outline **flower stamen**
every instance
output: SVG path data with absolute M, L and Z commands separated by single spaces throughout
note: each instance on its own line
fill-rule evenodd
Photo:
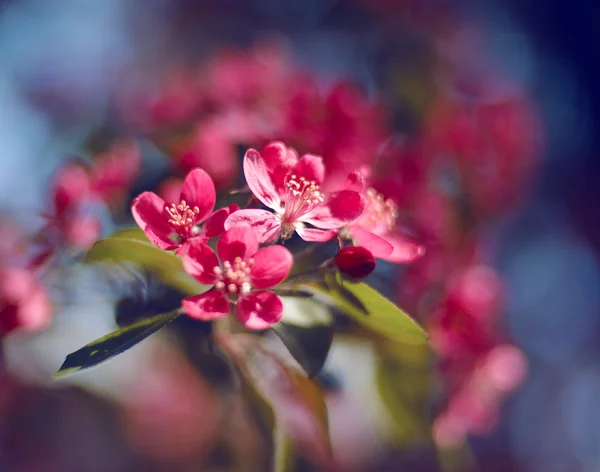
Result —
M 286 192 L 285 209 L 282 218 L 283 222 L 293 223 L 300 217 L 308 213 L 324 201 L 324 196 L 320 190 L 320 186 L 313 180 L 308 180 L 303 177 L 298 177 L 294 174 L 289 174 L 285 182 Z
M 250 277 L 251 268 L 255 261 L 251 258 L 245 261 L 240 257 L 236 257 L 233 262 L 225 261 L 222 263 L 222 267 L 215 267 L 213 271 L 217 277 L 217 282 L 214 284 L 216 289 L 224 292 L 235 300 L 238 295 L 250 292 L 252 287 L 249 281 Z
M 358 222 L 359 225 L 366 228 L 372 228 L 374 232 L 380 233 L 384 234 L 394 229 L 398 215 L 398 209 L 396 203 L 390 199 L 384 199 L 383 195 L 372 188 L 369 188 L 366 193 L 366 202 L 365 209 Z
M 175 229 L 177 233 L 183 236 L 187 236 L 194 233 L 193 229 L 196 218 L 199 213 L 199 209 L 196 205 L 192 208 L 187 204 L 185 200 L 183 200 L 178 204 L 165 205 L 165 210 L 170 217 L 168 221 Z

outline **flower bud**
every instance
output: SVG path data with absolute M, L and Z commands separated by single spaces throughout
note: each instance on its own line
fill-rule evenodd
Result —
M 360 246 L 349 246 L 341 249 L 334 259 L 335 265 L 345 274 L 351 277 L 359 279 L 367 276 L 376 268 L 376 262 L 374 257 L 370 251 Z

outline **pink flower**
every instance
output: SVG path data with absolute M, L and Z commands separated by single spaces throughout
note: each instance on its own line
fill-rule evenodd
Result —
M 258 250 L 258 238 L 252 228 L 245 226 L 239 226 L 225 231 L 218 242 L 217 249 L 219 259 L 214 251 L 198 239 L 191 240 L 182 258 L 185 270 L 202 284 L 213 285 L 212 289 L 203 294 L 187 298 L 182 301 L 183 308 L 189 316 L 198 319 L 208 321 L 226 316 L 230 311 L 231 302 L 236 304 L 236 315 L 244 325 L 251 329 L 262 330 L 279 321 L 282 315 L 283 305 L 278 295 L 265 289 L 278 284 L 286 278 L 293 264 L 293 255 L 282 245 L 273 245 Z
M 179 202 L 168 204 L 159 196 L 152 192 L 144 192 L 133 201 L 132 208 L 134 219 L 152 243 L 163 249 L 170 250 L 181 247 L 184 242 L 196 237 L 201 238 L 204 242 L 209 238 L 215 237 L 222 233 L 224 220 L 230 213 L 238 208 L 236 204 L 212 213 L 216 199 L 215 187 L 211 178 L 204 170 L 198 168 L 189 172 L 184 181 L 179 198 Z M 204 222 L 203 228 L 197 226 Z
M 0 271 L 0 335 L 6 334 L 16 329 L 22 329 L 28 331 L 38 331 L 47 325 L 51 317 L 52 309 L 44 288 L 30 271 L 19 268 L 7 268 Z
M 336 229 L 360 215 L 364 204 L 360 195 L 356 191 L 346 190 L 327 196 L 319 190 L 324 178 L 325 168 L 321 157 L 308 154 L 299 159 L 293 150 L 288 149 L 281 143 L 273 143 L 265 148 L 262 155 L 253 149 L 249 149 L 244 156 L 243 168 L 247 183 L 256 198 L 276 213 L 258 209 L 247 209 L 238 211 L 227 219 L 225 225 L 227 229 L 240 225 L 248 225 L 256 230 L 260 242 L 273 242 L 280 234 L 283 241 L 290 238 L 295 230 L 304 241 L 326 241 L 336 236 Z M 320 229 L 306 228 L 304 223 L 308 223 Z
M 139 174 L 141 159 L 139 148 L 134 140 L 120 140 L 113 143 L 108 151 L 94 157 L 94 165 L 90 171 L 90 176 L 92 189 L 97 197 L 109 204 L 113 204 L 122 200 L 128 189 Z
M 364 210 L 360 216 L 340 231 L 340 236 L 345 239 L 349 239 L 366 248 L 377 258 L 396 263 L 412 262 L 422 256 L 425 252 L 424 247 L 413 242 L 395 229 L 398 212 L 396 204 L 390 199 L 386 199 L 372 187 L 362 191 L 365 202 Z M 359 173 L 353 173 L 348 178 L 345 189 L 365 189 L 364 181 Z
M 43 215 L 48 223 L 39 234 L 44 246 L 43 251 L 50 255 L 64 244 L 80 249 L 88 249 L 97 239 L 101 231 L 101 224 L 99 219 L 90 213 L 86 207 L 95 197 L 89 170 L 78 162 L 69 162 L 59 169 L 53 180 L 52 190 L 53 210 L 48 214 Z
M 180 149 L 176 150 L 175 154 L 179 167 L 185 170 L 200 167 L 208 171 L 218 188 L 224 189 L 231 185 L 239 171 L 239 161 L 235 145 L 235 141 L 230 138 L 226 129 L 216 120 L 205 120 L 196 125 L 193 132 Z

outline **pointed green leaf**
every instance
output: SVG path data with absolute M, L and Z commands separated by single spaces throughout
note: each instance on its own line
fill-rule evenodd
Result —
M 98 241 L 86 255 L 85 261 L 89 262 L 96 261 L 129 261 L 137 264 L 141 267 L 151 271 L 164 283 L 180 290 L 183 294 L 194 295 L 206 291 L 206 287 L 202 285 L 184 271 L 180 258 L 171 252 L 163 250 L 146 241 L 138 239 L 130 239 L 125 231 L 130 231 L 129 236 L 136 237 L 136 232 L 132 230 L 124 230 L 109 238 Z
M 174 320 L 181 314 L 181 310 L 178 309 L 171 312 L 155 316 L 112 332 L 88 344 L 82 348 L 68 355 L 58 372 L 53 377 L 54 380 L 75 372 L 95 366 L 131 348 L 170 323 Z
M 284 343 L 292 355 L 305 371 L 310 378 L 316 376 L 321 370 L 324 364 L 332 344 L 334 332 L 332 325 L 320 325 L 308 327 L 295 326 L 281 322 L 273 326 L 273 330 Z
M 392 302 L 365 283 L 347 280 L 343 280 L 343 286 L 334 278 L 328 277 L 325 284 L 311 284 L 305 286 L 310 288 L 327 303 L 333 306 L 342 313 L 358 323 L 364 328 L 378 335 L 391 340 L 417 344 L 426 343 L 428 339 L 426 332 L 407 314 Z

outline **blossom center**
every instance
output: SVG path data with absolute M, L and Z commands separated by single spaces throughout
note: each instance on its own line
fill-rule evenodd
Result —
M 236 257 L 233 262 L 228 261 L 224 261 L 221 268 L 218 266 L 214 268 L 214 272 L 217 277 L 215 288 L 237 298 L 237 295 L 248 293 L 251 290 L 250 277 L 251 268 L 255 260 L 251 258 L 246 261 L 240 257 Z
M 197 206 L 191 207 L 187 204 L 185 200 L 180 200 L 182 201 L 178 204 L 165 205 L 165 210 L 170 217 L 168 221 L 175 229 L 177 233 L 183 236 L 189 236 L 193 231 L 192 229 L 196 220 L 196 218 L 199 213 L 199 209 Z
M 285 185 L 286 192 L 285 209 L 282 218 L 282 222 L 292 223 L 296 221 L 302 216 L 308 213 L 325 200 L 318 184 L 312 180 L 308 180 L 303 177 L 298 177 L 293 173 L 286 178 Z
M 369 188 L 366 193 L 366 202 L 365 209 L 358 222 L 360 226 L 368 228 L 375 233 L 386 234 L 394 228 L 398 214 L 398 208 L 394 201 L 390 199 L 384 199 L 383 195 L 372 188 Z

